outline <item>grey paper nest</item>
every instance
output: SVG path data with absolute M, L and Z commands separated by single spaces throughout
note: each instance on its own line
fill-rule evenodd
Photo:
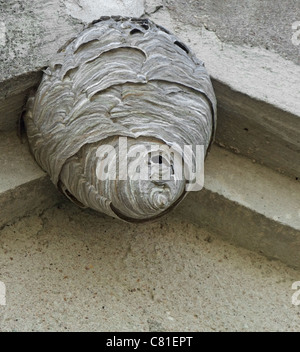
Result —
M 203 63 L 196 58 L 187 47 L 165 29 L 148 20 L 113 17 L 115 18 L 102 18 L 89 26 L 61 50 L 45 73 L 42 81 L 35 95 L 29 99 L 25 121 L 30 147 L 37 162 L 50 176 L 54 184 L 71 200 L 84 207 L 89 207 L 114 217 L 129 221 L 142 221 L 160 217 L 185 197 L 185 180 L 172 179 L 165 182 L 122 180 L 100 180 L 96 175 L 97 168 L 101 167 L 101 160 L 97 155 L 98 148 L 103 145 L 118 147 L 118 137 L 127 137 L 129 146 L 154 142 L 160 145 L 203 145 L 206 153 L 213 140 L 216 124 L 216 100 L 210 79 Z

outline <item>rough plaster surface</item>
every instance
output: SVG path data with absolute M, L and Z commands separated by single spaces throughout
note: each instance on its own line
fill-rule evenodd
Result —
M 235 0 L 228 0 L 224 1 L 214 0 L 166 0 L 165 5 L 175 19 L 186 24 L 191 24 L 196 27 L 203 25 L 209 30 L 215 32 L 222 42 L 232 43 L 243 46 L 260 47 L 277 53 L 283 57 L 300 65 L 300 46 L 294 45 L 292 39 L 295 32 L 294 23 L 300 21 L 300 7 L 299 0 L 249 0 L 245 1 Z M 185 11 L 188 7 L 189 11 Z
M 68 203 L 60 208 L 53 208 L 44 213 L 42 217 L 32 216 L 2 230 L 0 238 L 0 278 L 7 286 L 7 305 L 0 307 L 0 331 L 300 331 L 300 308 L 291 304 L 293 282 L 300 280 L 300 273 L 289 268 L 278 262 L 271 261 L 245 250 L 236 248 L 220 240 L 204 230 L 176 217 L 171 216 L 153 224 L 129 225 L 79 209 Z
M 64 2 L 67 10 L 67 14 L 75 18 L 87 23 L 91 22 L 97 18 L 104 16 L 121 15 L 131 17 L 141 17 L 144 13 L 144 0 L 116 0 L 112 1 L 94 0 L 80 0 L 76 1 L 68 0 Z
M 97 19 L 102 15 L 115 14 L 117 13 L 125 16 L 140 17 L 143 13 L 144 5 L 144 0 L 114 0 L 110 1 L 102 0 L 70 0 L 66 1 L 60 0 L 46 0 L 42 2 L 38 0 L 31 1 L 11 0 L 13 1 L 0 0 L 0 18 L 2 31 L 2 45 L 5 40 L 5 44 L 0 46 L 0 82 L 31 72 L 39 70 L 48 65 L 49 61 L 55 54 L 60 47 L 67 41 L 83 29 L 85 24 Z M 16 22 L 16 16 L 19 18 Z

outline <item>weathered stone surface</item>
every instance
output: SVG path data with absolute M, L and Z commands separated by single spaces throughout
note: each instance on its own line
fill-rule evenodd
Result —
M 260 165 L 253 163 L 246 158 L 236 155 L 215 146 L 207 159 L 205 171 L 205 189 L 198 193 L 192 192 L 183 204 L 178 207 L 178 214 L 203 227 L 218 234 L 223 238 L 237 245 L 262 253 L 270 258 L 278 259 L 294 267 L 300 268 L 300 186 L 298 182 Z
M 0 132 L 16 130 L 18 125 L 19 119 L 21 117 L 23 108 L 25 105 L 29 94 L 31 90 L 38 85 L 41 79 L 42 75 L 42 71 L 37 71 L 13 78 L 10 79 L 4 82 L 0 85 Z
M 29 151 L 28 145 L 21 142 L 14 131 L 9 133 L 1 133 L 0 144 L 0 175 L 1 173 L 0 182 L 0 192 L 2 193 L 15 188 L 23 184 L 37 179 L 46 175 L 34 161 Z
M 216 138 L 216 143 L 230 150 L 235 153 L 244 155 L 253 160 L 263 164 L 281 173 L 284 173 L 298 180 L 300 176 L 300 163 L 295 161 L 300 160 L 300 142 L 299 138 L 300 122 L 299 116 L 280 110 L 272 105 L 265 102 L 250 98 L 249 96 L 233 90 L 224 84 L 214 79 L 213 84 L 218 100 L 218 124 Z
M 38 178 L 0 194 L 0 228 L 21 218 L 30 214 L 38 214 L 62 201 L 62 198 L 55 188 L 46 174 L 45 176 Z
M 228 151 L 214 146 L 205 166 L 206 171 L 205 182 L 205 188 L 249 209 L 260 214 L 269 219 L 285 226 L 288 226 L 296 230 L 300 231 L 300 183 L 280 174 L 264 166 L 252 162 L 247 158 L 235 155 Z
M 79 0 L 75 1 L 71 0 L 64 1 L 67 10 L 67 14 L 75 18 L 87 23 L 91 22 L 97 18 L 99 18 L 102 16 L 117 16 L 119 15 L 131 17 L 139 17 L 143 15 L 144 11 L 144 0 L 116 0 L 112 1 L 102 0 Z
M 166 0 L 165 2 L 168 10 L 175 19 L 184 23 L 199 27 L 203 25 L 209 30 L 215 32 L 222 42 L 232 43 L 243 46 L 260 47 L 273 51 L 279 54 L 284 58 L 300 64 L 300 46 L 294 45 L 292 39 L 296 30 L 293 27 L 293 23 L 300 20 L 300 6 L 298 0 L 250 0 L 246 1 L 234 0 L 218 1 L 220 0 L 200 0 L 196 1 L 176 0 Z
M 29 151 L 27 144 L 22 144 L 14 132 L 0 135 L 0 228 L 4 225 L 16 219 L 34 211 L 40 212 L 57 203 L 61 197 L 46 174 L 38 167 Z
M 299 299 L 294 282 L 299 281 L 299 272 L 278 262 L 230 244 L 204 229 L 194 225 L 173 213 L 157 222 L 137 225 L 121 223 L 110 218 L 96 215 L 87 210 L 82 210 L 69 203 L 48 210 L 40 216 L 29 216 L 0 231 L 0 280 L 7 285 L 7 306 L 0 306 L 0 332 L 41 331 L 79 332 L 104 331 L 112 332 L 133 331 L 152 332 L 152 336 L 164 331 L 206 332 L 225 331 L 275 331 L 300 332 L 299 319 L 299 307 L 292 305 L 292 295 Z M 140 344 L 136 351 L 145 350 Z
M 243 247 L 262 254 L 273 260 L 279 260 L 295 268 L 300 269 L 300 259 L 299 255 L 300 247 L 300 231 L 288 226 L 283 226 L 276 221 L 246 207 L 214 192 L 205 189 L 198 194 L 191 194 L 178 210 L 178 216 L 182 217 L 210 231 L 219 235 L 222 239 L 226 240 L 235 245 Z
M 0 0 L 0 21 L 2 28 L 3 38 L 0 44 L 0 83 L 8 79 L 39 70 L 48 65 L 49 61 L 56 53 L 59 48 L 67 41 L 83 29 L 84 25 L 103 16 L 116 14 L 135 17 L 140 17 L 143 13 L 143 0 L 114 0 L 108 2 L 104 0 L 70 0 L 66 1 L 58 0 L 33 1 L 27 0 L 13 0 L 8 2 L 5 0 Z

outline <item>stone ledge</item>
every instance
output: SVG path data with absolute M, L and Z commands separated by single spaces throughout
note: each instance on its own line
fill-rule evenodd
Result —
M 0 229 L 8 224 L 13 223 L 19 219 L 32 214 L 39 214 L 57 204 L 63 200 L 62 196 L 57 191 L 47 176 L 43 176 L 23 184 L 15 188 L 0 194 Z
M 298 182 L 275 172 L 264 166 L 253 163 L 245 158 L 231 153 L 224 149 L 214 146 L 206 162 L 205 188 L 202 192 L 190 194 L 185 203 L 179 206 L 178 210 L 181 216 L 187 217 L 193 222 L 219 235 L 232 243 L 254 251 L 259 252 L 272 259 L 276 259 L 296 268 L 300 268 L 300 186 Z
M 12 133 L 0 134 L 0 224 L 0 228 L 7 224 L 27 215 L 33 212 L 41 212 L 59 202 L 62 198 L 50 181 L 48 177 L 38 166 L 33 159 L 31 155 L 27 144 L 22 144 L 14 132 Z
M 223 82 L 213 79 L 213 84 L 218 101 L 218 124 L 216 138 L 216 143 L 237 154 L 243 155 L 251 159 L 267 166 L 280 173 L 285 174 L 295 179 L 300 179 L 300 163 L 294 161 L 299 160 L 300 142 L 299 138 L 300 124 L 300 117 L 288 112 L 281 110 L 267 102 L 255 99 L 239 91 L 235 91 Z

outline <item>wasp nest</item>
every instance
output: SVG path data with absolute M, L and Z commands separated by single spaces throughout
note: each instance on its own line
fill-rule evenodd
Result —
M 70 199 L 81 206 L 90 208 L 127 221 L 145 221 L 162 215 L 181 201 L 186 193 L 186 180 L 174 173 L 174 160 L 183 156 L 179 153 L 168 160 L 159 154 L 149 152 L 148 146 L 153 144 L 159 147 L 170 146 L 203 145 L 205 155 L 212 141 L 216 124 L 216 102 L 210 79 L 203 63 L 197 59 L 185 45 L 165 29 L 148 20 L 115 17 L 101 19 L 89 26 L 61 50 L 45 73 L 36 94 L 29 99 L 25 122 L 31 150 L 38 163 L 50 176 L 54 184 Z M 128 177 L 115 172 L 126 157 L 125 144 L 135 158 L 128 159 L 126 170 L 133 170 L 132 165 L 163 165 L 171 170 L 169 179 L 156 178 L 150 173 L 148 179 Z

